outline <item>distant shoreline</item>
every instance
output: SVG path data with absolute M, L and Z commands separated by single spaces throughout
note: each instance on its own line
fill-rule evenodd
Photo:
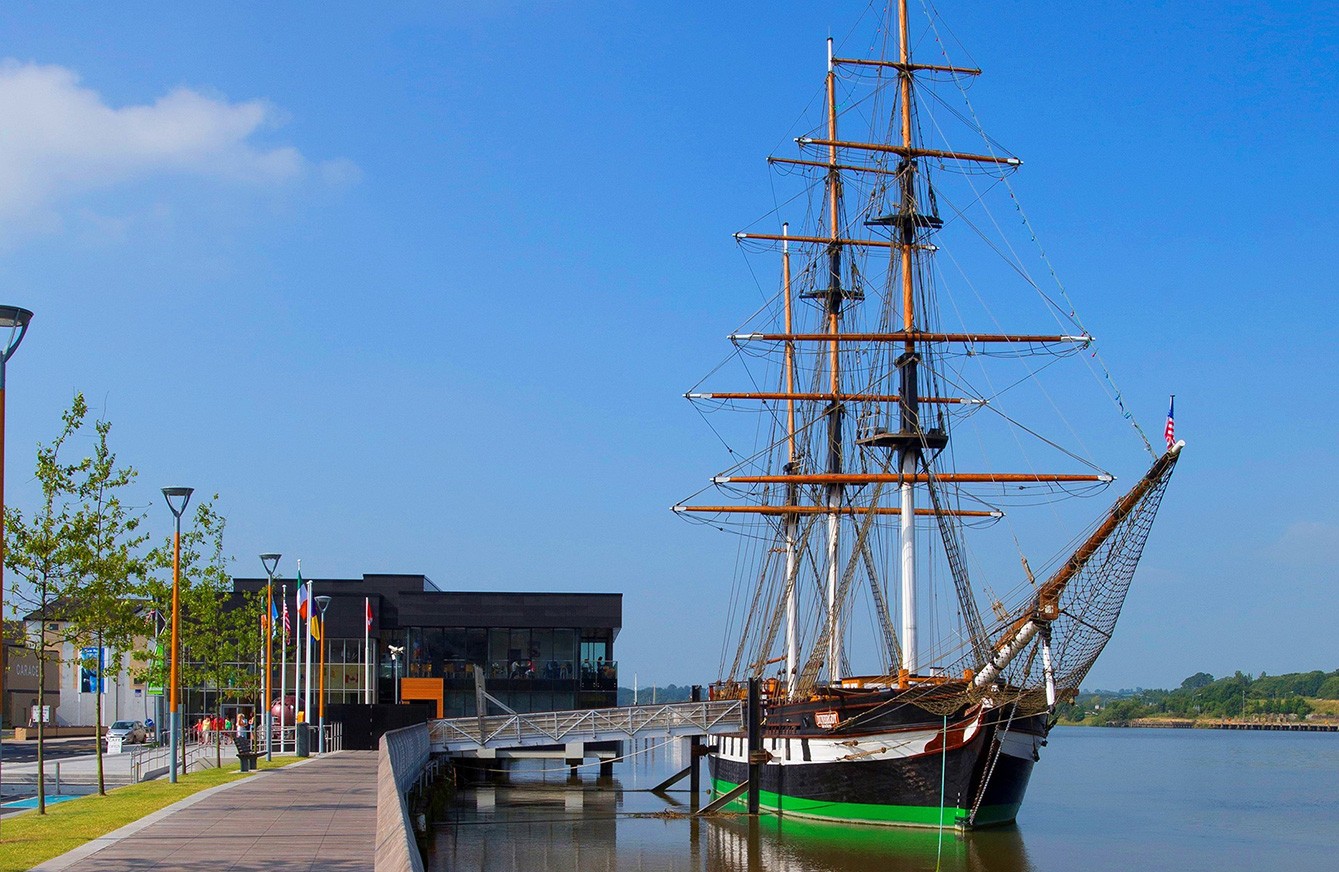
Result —
M 1058 724 L 1062 726 L 1162 729 L 1202 729 L 1307 732 L 1339 732 L 1339 721 L 1331 719 L 1297 720 L 1268 720 L 1156 718 L 1136 718 L 1126 721 L 1114 721 L 1098 724 L 1084 720 L 1078 721 L 1059 720 Z

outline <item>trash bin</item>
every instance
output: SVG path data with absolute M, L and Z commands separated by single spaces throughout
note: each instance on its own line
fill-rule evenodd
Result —
M 311 752 L 311 732 L 308 724 L 302 723 L 295 724 L 295 752 L 297 757 L 304 758 L 309 757 Z

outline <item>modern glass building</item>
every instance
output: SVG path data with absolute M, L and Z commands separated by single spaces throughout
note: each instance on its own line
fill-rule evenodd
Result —
M 524 712 L 616 706 L 618 675 L 614 644 L 621 627 L 622 594 L 465 592 L 442 590 L 424 575 L 368 574 L 359 579 L 311 579 L 314 595 L 332 597 L 326 613 L 326 704 L 367 702 L 369 657 L 372 701 L 385 704 L 413 700 L 436 702 L 445 717 L 477 715 L 476 666 L 488 693 L 516 711 Z M 265 578 L 235 578 L 236 594 L 265 589 Z M 297 628 L 294 584 L 289 580 L 287 593 L 290 621 Z M 293 692 L 295 651 L 289 649 L 289 696 L 302 697 Z M 372 612 L 368 646 L 363 645 L 368 605 Z M 274 688 L 278 698 L 280 653 L 276 649 Z

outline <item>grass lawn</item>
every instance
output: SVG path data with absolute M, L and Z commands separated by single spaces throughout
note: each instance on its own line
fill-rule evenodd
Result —
M 19 872 L 71 850 L 88 841 L 106 834 L 204 789 L 245 777 L 238 774 L 238 762 L 219 768 L 183 775 L 175 785 L 166 778 L 118 788 L 103 796 L 94 795 L 49 805 L 45 816 L 30 812 L 0 820 L 0 872 Z M 261 769 L 282 768 L 293 760 L 267 761 L 257 760 Z

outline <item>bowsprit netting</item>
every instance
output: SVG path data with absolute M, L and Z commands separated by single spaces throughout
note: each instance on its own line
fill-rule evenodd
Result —
M 917 704 L 937 713 L 950 713 L 979 699 L 989 699 L 993 704 L 1016 703 L 1018 716 L 1046 712 L 1049 707 L 1042 647 L 1049 641 L 1051 652 L 1051 678 L 1057 698 L 1072 698 L 1113 632 L 1164 493 L 1180 454 L 1179 444 L 1158 459 L 1142 480 L 1116 503 L 1073 554 L 1042 586 L 1031 600 L 996 637 L 993 647 L 995 660 L 984 663 L 968 651 L 949 674 L 970 670 L 979 676 L 994 664 L 999 667 L 986 682 L 967 682 L 961 693 L 942 692 L 928 695 Z M 1004 657 L 1019 639 L 1025 641 L 1007 661 Z

